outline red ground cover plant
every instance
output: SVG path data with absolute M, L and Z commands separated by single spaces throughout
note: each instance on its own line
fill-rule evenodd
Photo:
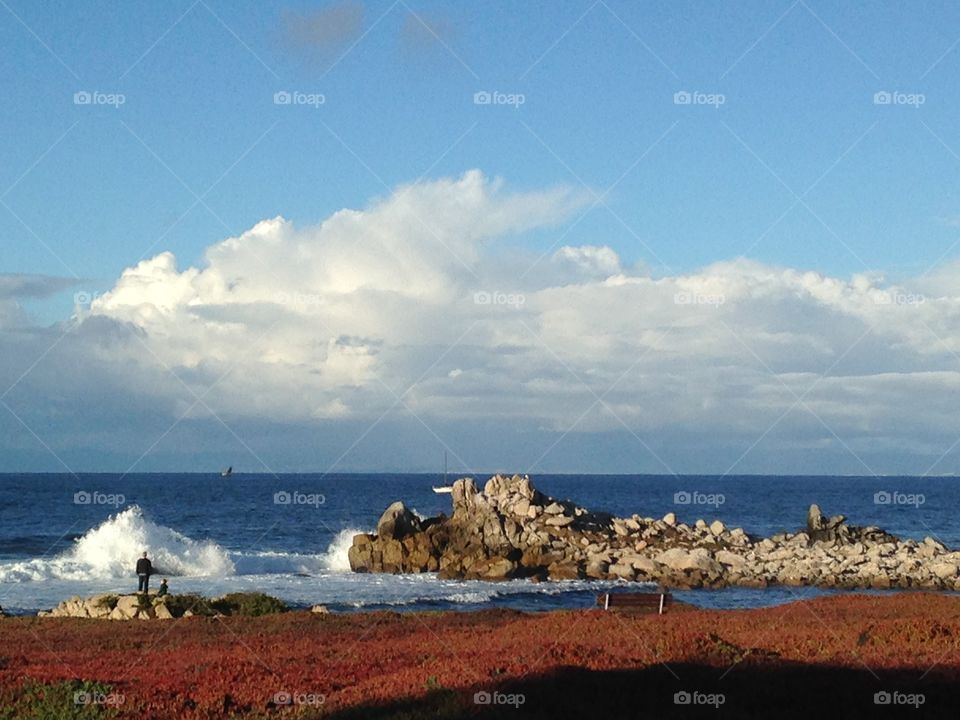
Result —
M 783 679 L 776 671 L 807 672 L 814 667 L 831 671 L 825 680 L 847 674 L 868 689 L 882 688 L 890 670 L 902 681 L 953 683 L 960 681 L 960 598 L 943 594 L 906 594 L 820 598 L 767 609 L 720 611 L 675 609 L 661 617 L 594 610 L 558 611 L 536 614 L 501 611 L 470 613 L 380 613 L 317 615 L 302 611 L 257 618 L 186 618 L 174 621 L 130 621 L 18 618 L 0 619 L 0 697 L 11 703 L 24 683 L 99 682 L 125 698 L 110 713 L 143 718 L 206 718 L 271 715 L 385 717 L 456 716 L 463 713 L 488 714 L 496 710 L 472 705 L 472 693 L 485 688 L 525 688 L 531 697 L 539 697 L 538 679 L 551 678 L 554 689 L 565 685 L 555 678 L 574 669 L 613 682 L 645 682 L 655 674 L 682 689 L 685 675 L 731 689 L 728 706 L 760 676 Z M 504 717 L 536 716 L 537 708 L 528 705 Z M 456 711 L 444 711 L 434 700 L 455 698 Z M 286 706 L 284 693 L 301 704 Z

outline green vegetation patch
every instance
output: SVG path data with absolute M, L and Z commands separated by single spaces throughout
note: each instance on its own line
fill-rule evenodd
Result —
M 55 683 L 41 683 L 29 681 L 18 688 L 3 691 L 0 695 L 0 720 L 82 720 L 118 717 L 125 700 L 123 695 L 114 691 L 106 684 L 87 681 L 67 681 Z
M 254 617 L 284 612 L 289 609 L 284 602 L 274 597 L 258 592 L 250 593 L 230 593 L 220 598 L 210 599 L 194 594 L 169 595 L 165 601 L 166 606 L 175 617 L 181 617 L 188 609 L 193 615 L 206 616 L 216 615 Z

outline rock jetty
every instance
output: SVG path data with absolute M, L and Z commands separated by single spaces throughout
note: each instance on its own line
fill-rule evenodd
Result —
M 539 580 L 594 579 L 652 582 L 675 588 L 782 585 L 857 588 L 920 588 L 960 590 L 960 554 L 929 537 L 921 541 L 898 538 L 878 528 L 849 525 L 843 515 L 825 517 L 817 505 L 810 506 L 805 528 L 764 538 L 750 535 L 741 528 L 729 528 L 721 521 L 696 520 L 691 526 L 681 522 L 672 511 L 659 519 L 637 515 L 625 518 L 589 511 L 571 502 L 548 497 L 534 488 L 527 476 L 495 475 L 479 490 L 472 478 L 459 479 L 452 485 L 452 515 L 421 519 L 400 502 L 393 503 L 381 516 L 375 534 L 356 534 L 348 554 L 354 572 L 391 573 L 437 572 L 443 578 L 498 580 L 516 578 Z

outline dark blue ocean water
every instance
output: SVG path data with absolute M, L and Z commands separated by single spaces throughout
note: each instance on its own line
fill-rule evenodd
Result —
M 423 515 L 450 511 L 450 496 L 433 493 L 431 486 L 443 483 L 438 475 L 235 475 L 225 480 L 216 474 L 82 475 L 0 475 L 0 606 L 24 613 L 47 607 L 70 595 L 131 589 L 132 564 L 142 549 L 150 552 L 161 572 L 170 575 L 172 588 L 210 593 L 256 588 L 279 595 L 297 606 L 322 602 L 339 609 L 387 606 L 397 608 L 510 606 L 528 610 L 589 605 L 596 591 L 611 584 L 586 582 L 531 584 L 524 581 L 493 583 L 440 581 L 433 577 L 362 576 L 347 572 L 346 549 L 353 533 L 372 529 L 384 508 L 398 498 Z M 672 511 L 684 522 L 718 519 L 760 536 L 803 527 L 809 503 L 817 502 L 827 514 L 844 513 L 854 524 L 877 525 L 895 534 L 920 539 L 930 535 L 952 547 L 960 545 L 960 481 L 954 478 L 730 476 L 720 477 L 544 475 L 531 478 L 542 492 L 619 515 L 661 516 Z M 818 591 L 786 589 L 681 592 L 682 598 L 701 605 L 725 607 L 774 604 Z M 476 477 L 481 486 L 488 475 Z

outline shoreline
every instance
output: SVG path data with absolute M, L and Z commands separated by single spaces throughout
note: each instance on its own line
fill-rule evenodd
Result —
M 338 614 L 357 614 L 379 612 L 413 613 L 428 612 L 472 613 L 487 610 L 503 610 L 535 614 L 545 612 L 591 610 L 595 596 L 608 592 L 659 592 L 661 588 L 656 583 L 586 581 L 589 585 L 565 589 L 565 581 L 547 581 L 535 584 L 527 580 L 516 579 L 512 581 L 498 581 L 496 585 L 519 583 L 529 584 L 530 593 L 513 586 L 513 592 L 496 595 L 486 600 L 456 601 L 444 597 L 384 602 L 366 601 L 361 605 L 340 599 L 325 599 L 319 602 L 290 602 L 281 598 L 291 612 L 308 611 L 319 604 Z M 690 588 L 661 586 L 685 603 L 706 611 L 760 610 L 827 597 L 893 597 L 919 593 L 930 593 L 960 598 L 960 591 L 934 588 L 896 588 L 789 586 L 746 587 L 725 586 Z M 133 591 L 107 590 L 63 597 L 55 606 L 23 608 L 0 605 L 0 618 L 36 618 L 51 617 L 50 612 L 58 606 L 75 599 L 88 600 L 101 596 L 134 596 Z M 460 585 L 449 590 L 461 589 L 468 594 L 479 580 L 459 580 Z M 723 597 L 740 598 L 757 598 L 758 602 L 715 602 Z M 550 604 L 565 596 L 575 598 L 580 601 L 569 600 L 570 604 Z M 557 592 L 547 593 L 535 592 L 545 586 L 556 588 Z M 216 599 L 220 594 L 196 593 L 208 599 Z
M 875 693 L 923 694 L 926 714 L 953 701 L 960 676 L 960 598 L 942 593 L 910 591 L 896 594 L 819 597 L 769 608 L 718 610 L 673 607 L 662 616 L 590 609 L 527 613 L 510 610 L 407 612 L 377 611 L 319 614 L 299 610 L 259 617 L 192 617 L 163 622 L 101 622 L 72 618 L 5 618 L 0 621 L 0 706 L 15 704 L 25 682 L 55 686 L 72 682 L 99 683 L 124 702 L 114 707 L 120 717 L 167 718 L 269 717 L 283 710 L 274 700 L 282 693 L 324 700 L 315 707 L 303 707 L 304 717 L 359 718 L 497 716 L 494 712 L 519 711 L 516 717 L 556 717 L 563 707 L 589 716 L 636 717 L 641 707 L 660 717 L 686 717 L 689 709 L 675 704 L 675 693 L 724 694 L 723 709 L 737 717 L 761 717 L 780 701 L 790 702 L 777 717 L 809 716 L 814 701 L 824 710 L 815 683 L 830 685 L 829 707 L 845 707 L 857 717 L 876 710 Z M 522 707 L 494 708 L 475 704 L 476 693 L 525 695 Z

